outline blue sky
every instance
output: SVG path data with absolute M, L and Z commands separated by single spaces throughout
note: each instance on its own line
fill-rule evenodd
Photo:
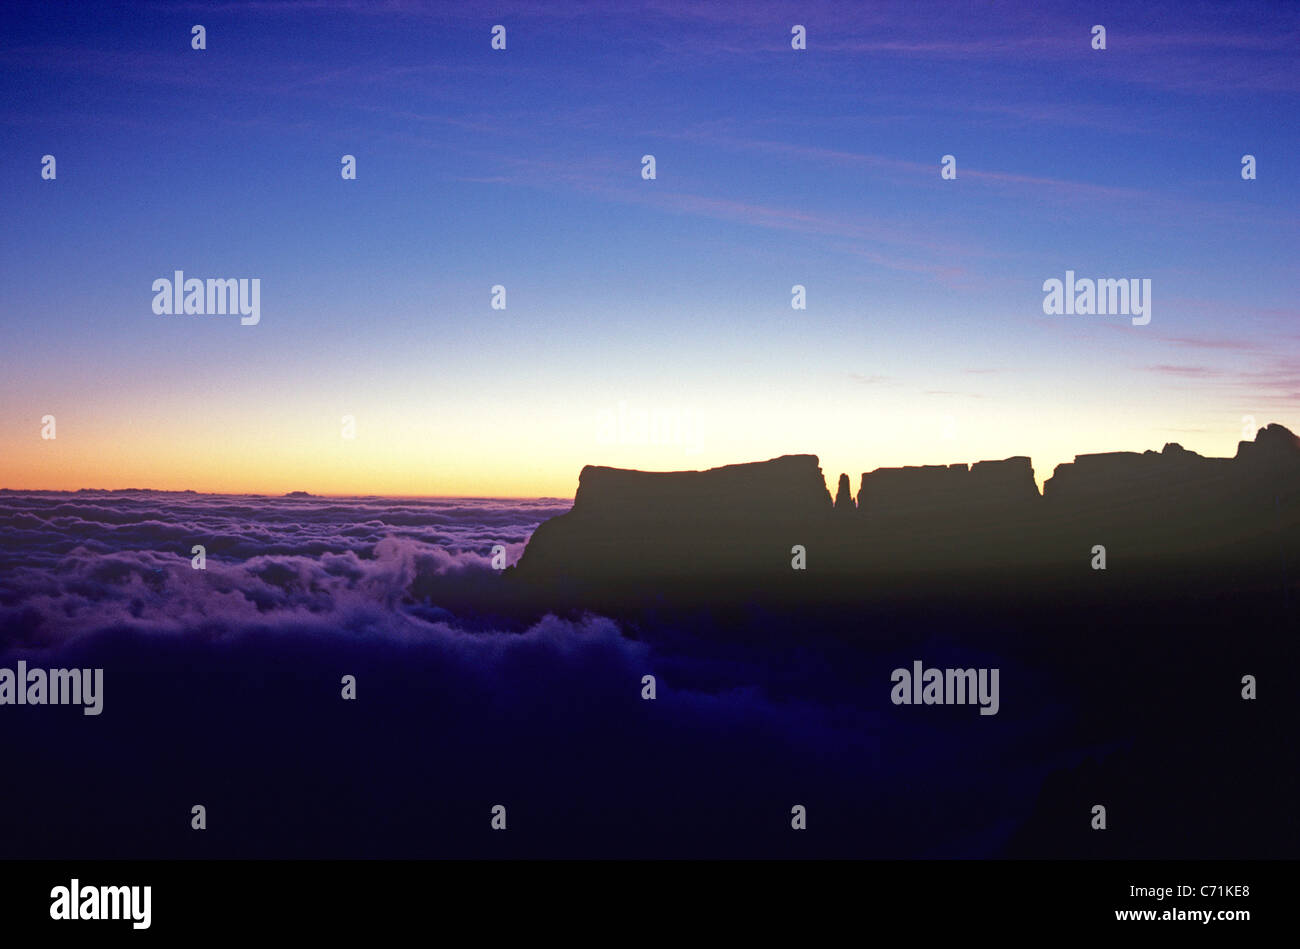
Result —
M 0 387 L 0 484 L 17 487 L 128 486 L 349 493 L 568 494 L 586 462 L 666 469 L 704 467 L 806 450 L 820 455 L 828 474 L 1029 454 L 1040 478 L 1078 451 L 1157 448 L 1170 439 L 1209 454 L 1232 454 L 1246 416 L 1300 428 L 1300 312 L 1296 258 L 1300 7 L 1280 4 L 1009 4 L 305 3 L 36 5 L 0 14 L 6 228 L 0 238 L 4 371 Z M 151 282 L 179 268 L 191 276 L 261 278 L 262 322 L 153 314 Z M 1043 315 L 1041 283 L 1070 269 L 1082 276 L 1152 279 L 1152 321 Z M 599 420 L 621 406 L 691 418 L 691 438 L 601 437 Z M 59 417 L 57 443 L 38 438 L 45 413 Z M 1241 180 L 1241 155 L 1256 155 L 1258 180 Z M 357 180 L 340 179 L 341 155 L 357 156 Z M 808 309 L 791 310 L 791 285 L 807 286 Z M 807 26 L 808 49 L 789 48 L 794 23 Z M 207 50 L 190 49 L 192 24 L 207 27 Z M 341 415 L 356 416 L 356 440 L 339 439 Z M 58 179 L 40 179 L 42 155 L 56 155 Z M 507 287 L 506 311 L 488 306 L 493 284 Z M 507 50 L 490 49 L 490 28 L 507 27 Z M 657 180 L 642 180 L 640 157 L 656 155 Z M 940 179 L 942 155 L 957 157 L 957 179 Z M 1107 49 L 1090 48 L 1092 25 L 1107 27 Z

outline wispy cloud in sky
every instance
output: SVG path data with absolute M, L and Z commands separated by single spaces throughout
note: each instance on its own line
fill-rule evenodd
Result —
M 569 495 L 583 463 L 681 469 L 812 450 L 838 471 L 1030 453 L 1043 470 L 1089 445 L 1142 447 L 1173 426 L 1206 432 L 1191 448 L 1222 453 L 1250 411 L 1298 428 L 1295 245 L 1300 236 L 1300 202 L 1286 164 L 1297 149 L 1300 11 L 1280 5 L 866 4 L 535 3 L 287 2 L 134 5 L 127 12 L 6 9 L 0 64 L 11 226 L 0 236 L 6 372 L 0 379 L 0 484 L 49 487 L 139 484 L 210 489 Z M 180 268 L 192 275 L 260 277 L 264 317 L 257 328 L 151 313 L 151 281 Z M 692 407 L 716 423 L 702 453 L 686 458 L 672 446 L 600 444 L 587 420 L 619 402 Z M 1152 280 L 1152 322 L 1045 315 L 1042 284 L 1070 270 L 1083 277 Z M 40 441 L 37 420 L 59 416 L 58 444 Z M 351 414 L 363 436 L 342 445 L 338 419 Z M 208 27 L 208 49 L 189 49 L 192 23 Z M 58 156 L 58 181 L 39 178 L 44 154 Z M 808 49 L 790 49 L 792 24 L 807 26 Z M 507 26 L 508 50 L 490 49 L 490 28 Z M 339 177 L 342 155 L 357 157 L 357 180 Z M 1107 50 L 1092 50 L 1090 29 L 1107 26 Z M 1257 157 L 1258 179 L 1240 178 L 1244 154 Z M 495 285 L 508 288 L 507 310 L 489 306 Z M 940 177 L 942 156 L 955 155 L 957 178 Z M 656 156 L 657 178 L 640 177 L 644 154 Z M 807 310 L 791 308 L 793 286 L 806 288 Z

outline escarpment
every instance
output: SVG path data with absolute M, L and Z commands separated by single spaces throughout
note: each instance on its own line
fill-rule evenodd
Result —
M 1234 458 L 1206 458 L 1170 443 L 1160 451 L 1086 454 L 1056 468 L 1039 495 L 1029 457 L 943 465 L 878 469 L 863 473 L 854 499 L 847 476 L 840 476 L 833 501 L 816 455 L 795 455 L 698 471 L 650 472 L 590 466 L 583 469 L 572 510 L 538 526 L 513 574 L 514 581 L 577 590 L 615 586 L 656 595 L 677 583 L 803 590 L 812 598 L 836 586 L 841 590 L 904 581 L 920 584 L 960 571 L 994 571 L 1007 580 L 1053 570 L 1082 584 L 1097 570 L 1138 569 L 1221 571 L 1285 583 L 1300 561 L 1300 439 L 1280 425 L 1270 425 L 1239 445 Z

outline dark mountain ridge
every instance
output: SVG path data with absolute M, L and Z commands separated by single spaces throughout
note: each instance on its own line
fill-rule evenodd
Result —
M 1009 573 L 1032 574 L 1049 586 L 1087 583 L 1102 570 L 1147 582 L 1155 574 L 1205 574 L 1282 581 L 1300 557 L 1300 438 L 1276 423 L 1260 430 L 1254 440 L 1240 442 L 1234 458 L 1206 458 L 1170 443 L 1161 451 L 1085 454 L 1057 467 L 1038 494 L 1029 457 L 942 466 L 883 468 L 862 474 L 855 504 L 843 475 L 833 502 L 816 455 L 794 455 L 700 471 L 648 472 L 593 466 L 584 467 L 572 510 L 539 525 L 512 576 L 516 583 L 572 593 L 665 596 L 675 588 L 711 588 L 728 597 L 750 590 L 783 595 L 834 596 L 886 581 L 901 586 Z

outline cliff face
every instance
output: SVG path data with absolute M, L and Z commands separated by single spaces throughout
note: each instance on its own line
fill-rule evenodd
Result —
M 587 589 L 635 586 L 654 593 L 672 579 L 704 585 L 717 580 L 763 588 L 794 584 L 813 597 L 816 583 L 847 584 L 921 577 L 938 572 L 981 570 L 1023 582 L 1033 572 L 1056 568 L 1072 577 L 1085 576 L 1094 545 L 1106 546 L 1109 568 L 1156 564 L 1164 571 L 1181 564 L 1207 570 L 1219 564 L 1240 574 L 1283 583 L 1293 560 L 1300 563 L 1300 438 L 1274 424 L 1239 446 L 1235 458 L 1205 458 L 1169 443 L 1162 451 L 1086 454 L 1058 467 L 1039 496 L 1028 457 L 954 465 L 878 469 L 863 475 L 855 509 L 846 476 L 841 476 L 834 505 L 815 455 L 796 455 L 702 471 L 655 473 L 589 466 L 582 471 L 573 510 L 538 527 L 514 573 L 517 580 Z M 806 570 L 792 568 L 796 544 L 803 549 Z
M 583 469 L 572 511 L 539 525 L 518 564 L 519 574 L 581 584 L 625 577 L 652 580 L 677 577 L 760 576 L 777 569 L 789 569 L 791 547 L 822 530 L 832 513 L 832 503 L 816 455 L 787 455 L 765 462 L 731 465 L 703 471 L 647 472 L 590 466 Z
M 1273 424 L 1259 430 L 1254 441 L 1240 441 L 1234 458 L 1205 458 L 1174 443 L 1166 444 L 1162 451 L 1100 453 L 1076 456 L 1074 462 L 1059 465 L 1044 485 L 1044 497 L 1057 506 L 1101 504 L 1122 505 L 1139 498 L 1161 505 L 1212 500 L 1248 500 L 1251 495 L 1272 491 L 1274 496 L 1294 496 L 1300 476 L 1300 440 L 1282 425 Z
M 1073 544 L 1102 544 L 1131 560 L 1201 562 L 1216 558 L 1239 564 L 1256 560 L 1265 577 L 1285 569 L 1300 530 L 1300 439 L 1278 424 L 1261 429 L 1253 442 L 1240 441 L 1235 458 L 1206 458 L 1170 442 L 1161 451 L 1101 453 L 1077 456 L 1073 463 L 1059 465 L 1044 485 L 1045 523 L 1052 525 L 1055 535 Z
M 1084 505 L 1098 502 L 1113 503 L 1118 501 L 1117 493 L 1125 493 L 1130 500 L 1137 495 L 1167 497 L 1190 488 L 1209 488 L 1229 477 L 1232 459 L 1206 459 L 1171 442 L 1162 451 L 1101 453 L 1076 456 L 1074 462 L 1057 465 L 1053 475 L 1044 484 L 1044 497 L 1056 505 Z
M 863 474 L 858 495 L 859 510 L 866 514 L 883 516 L 944 511 L 975 511 L 983 508 L 1033 504 L 1039 500 L 1030 459 L 1022 455 L 999 461 L 980 461 L 969 467 L 964 464 L 877 469 Z
M 1246 478 L 1279 479 L 1285 480 L 1300 477 L 1300 438 L 1280 424 L 1271 424 L 1258 431 L 1253 442 L 1239 441 L 1235 459 Z M 1292 493 L 1300 489 L 1300 484 L 1290 480 L 1288 485 Z
M 771 515 L 783 518 L 816 517 L 831 509 L 831 500 L 816 455 L 787 455 L 765 462 L 731 465 L 702 471 L 648 472 L 587 465 L 581 473 L 572 513 L 598 518 L 606 514 L 661 517 L 683 515 L 711 518 L 751 518 Z

